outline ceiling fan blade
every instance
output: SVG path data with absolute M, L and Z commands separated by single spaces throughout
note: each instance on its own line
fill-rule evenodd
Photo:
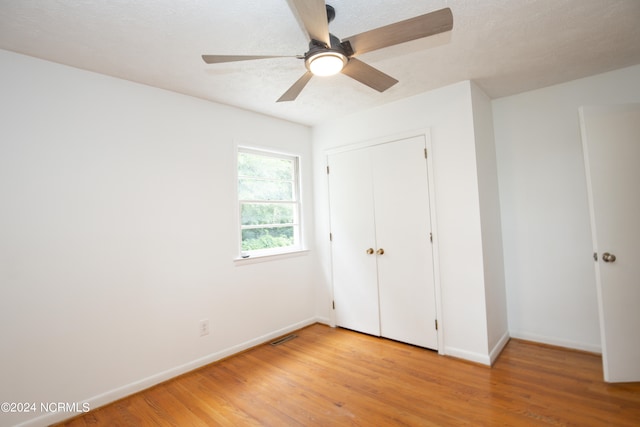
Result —
M 307 33 L 310 40 L 316 40 L 330 46 L 330 41 L 325 0 L 288 0 L 289 5 L 296 18 L 304 31 Z
M 350 58 L 348 64 L 343 68 L 342 73 L 376 90 L 382 92 L 399 82 L 396 79 L 361 61 L 355 58 Z
M 313 75 L 309 70 L 304 75 L 291 86 L 276 102 L 294 101 L 309 81 Z
M 202 59 L 203 59 L 205 63 L 210 64 L 232 62 L 261 59 L 280 58 L 289 57 L 300 58 L 299 56 L 271 56 L 259 55 L 255 56 L 245 55 L 202 55 Z
M 450 8 L 445 8 L 440 10 L 375 29 L 349 37 L 342 40 L 350 42 L 355 55 L 426 37 L 451 30 L 453 27 L 453 16 Z

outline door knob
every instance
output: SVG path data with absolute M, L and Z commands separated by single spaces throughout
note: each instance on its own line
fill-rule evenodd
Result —
M 611 263 L 615 262 L 616 260 L 616 256 L 607 252 L 606 252 L 602 254 L 602 258 L 604 262 Z
M 370 255 L 374 253 L 374 249 L 372 248 L 368 248 L 366 251 L 366 253 Z
M 384 250 L 385 249 L 382 248 L 378 249 L 377 253 L 378 255 L 382 255 L 384 254 Z

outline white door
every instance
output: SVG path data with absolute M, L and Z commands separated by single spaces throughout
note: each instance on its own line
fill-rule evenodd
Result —
M 377 257 L 380 308 L 381 336 L 433 349 L 437 349 L 437 341 L 432 245 L 430 241 L 431 226 L 428 187 L 427 164 L 424 152 L 425 142 L 422 136 L 396 142 L 375 146 L 372 151 L 376 238 L 378 250 L 385 252 Z
M 336 154 L 329 157 L 330 214 L 332 241 L 332 259 L 336 325 L 374 335 L 380 336 L 380 328 L 375 248 L 375 229 L 373 211 L 373 190 L 371 180 L 371 165 L 369 151 L 359 150 Z
M 582 107 L 580 113 L 590 206 L 595 265 L 598 293 L 603 354 L 604 379 L 609 382 L 640 381 L 640 103 L 622 106 Z
M 425 143 L 424 137 L 416 137 L 329 156 L 329 175 L 334 296 L 337 325 L 371 334 L 385 337 L 433 349 L 437 348 L 435 301 L 432 248 L 429 237 L 431 229 L 426 159 L 424 155 Z

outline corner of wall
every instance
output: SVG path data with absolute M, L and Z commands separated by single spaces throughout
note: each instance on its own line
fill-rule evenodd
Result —
M 485 289 L 488 348 L 493 348 L 501 343 L 505 336 L 508 336 L 508 323 L 502 236 L 502 228 L 499 189 L 492 107 L 491 100 L 476 83 L 470 82 L 474 135 L 475 133 L 476 162 L 478 173 L 478 185 L 482 239 Z
M 453 347 L 445 347 L 444 354 L 448 356 L 480 364 L 488 366 L 491 366 L 492 361 L 489 355 L 470 351 L 465 349 Z

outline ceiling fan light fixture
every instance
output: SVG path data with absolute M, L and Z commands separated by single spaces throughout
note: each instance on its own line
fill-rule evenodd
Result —
M 320 52 L 313 54 L 306 59 L 307 68 L 316 76 L 329 76 L 334 75 L 340 72 L 348 62 L 348 58 L 340 52 L 330 51 Z

